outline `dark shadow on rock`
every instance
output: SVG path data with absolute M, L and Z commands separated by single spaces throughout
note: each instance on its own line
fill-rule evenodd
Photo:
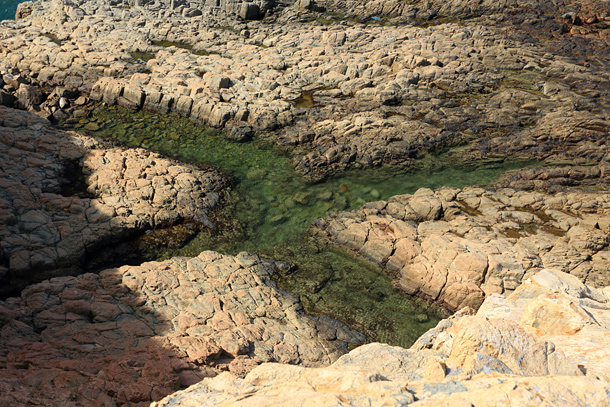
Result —
M 76 275 L 82 272 L 88 260 L 98 255 L 102 248 L 117 244 L 148 229 L 169 226 L 189 217 L 203 224 L 207 219 L 207 210 L 218 203 L 220 190 L 225 184 L 225 179 L 215 172 L 172 161 L 145 150 L 118 148 L 90 137 L 58 130 L 36 114 L 0 107 L 0 239 L 0 299 L 14 295 L 29 284 L 57 276 Z
M 310 366 L 327 365 L 347 351 L 347 342 L 358 343 L 364 338 L 342 324 L 324 317 L 310 317 L 303 314 L 297 297 L 277 289 L 270 278 L 279 265 L 245 252 L 237 256 L 227 256 L 212 252 L 205 252 L 195 258 L 175 258 L 161 263 L 153 262 L 107 270 L 97 274 L 88 273 L 75 277 L 62 277 L 27 287 L 19 298 L 12 298 L 0 303 L 0 405 L 36 405 L 43 403 L 66 406 L 144 406 L 173 392 L 224 371 L 243 375 L 262 362 L 272 361 Z
M 9 296 L 25 286 L 21 294 L 0 302 L 0 405 L 123 406 L 145 406 L 175 391 L 226 370 L 243 375 L 261 362 L 273 361 L 313 366 L 329 364 L 346 351 L 348 342 L 359 343 L 364 337 L 330 318 L 305 316 L 297 297 L 276 288 L 271 276 L 280 265 L 245 253 L 233 257 L 207 251 L 192 259 L 182 258 L 109 269 L 97 274 L 80 274 L 85 260 L 103 246 L 120 241 L 135 231 L 170 223 L 187 216 L 206 221 L 206 209 L 218 203 L 218 192 L 225 180 L 214 172 L 180 164 L 143 150 L 111 148 L 89 137 L 57 130 L 34 114 L 0 107 L 0 218 L 2 295 Z

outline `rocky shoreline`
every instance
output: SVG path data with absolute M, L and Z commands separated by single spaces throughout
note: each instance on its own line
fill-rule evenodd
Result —
M 137 109 L 144 108 L 163 112 L 174 111 L 215 127 L 222 126 L 237 137 L 246 137 L 256 131 L 277 131 L 276 142 L 306 149 L 294 162 L 299 172 L 313 178 L 344 169 L 392 162 L 407 163 L 420 153 L 469 141 L 474 158 L 498 152 L 541 158 L 564 156 L 590 163 L 605 161 L 605 138 L 610 128 L 608 98 L 610 90 L 608 75 L 608 11 L 603 4 L 587 8 L 568 2 L 558 9 L 536 1 L 495 5 L 466 2 L 472 11 L 439 9 L 438 14 L 485 16 L 429 26 L 365 24 L 349 20 L 350 12 L 327 26 L 322 13 L 303 8 L 301 2 L 282 8 L 264 21 L 235 20 L 229 15 L 210 11 L 204 16 L 191 16 L 182 5 L 174 10 L 158 2 L 121 7 L 103 2 L 56 0 L 25 5 L 27 18 L 0 25 L 1 55 L 6 70 L 33 77 L 41 86 L 60 86 L 90 93 L 93 99 Z M 541 21 L 557 23 L 561 28 L 546 24 L 516 25 L 515 9 L 523 6 L 521 19 L 533 13 Z M 380 11 L 372 2 L 358 13 L 373 15 Z M 63 115 L 61 109 L 41 109 L 44 115 Z M 577 55 L 560 48 L 564 46 L 580 47 Z M 344 7 L 329 3 L 326 10 Z M 390 8 L 381 15 L 396 15 Z
M 244 374 L 262 362 L 272 361 L 310 366 L 328 365 L 347 351 L 347 343 L 358 344 L 364 340 L 362 335 L 327 317 L 312 317 L 304 315 L 296 297 L 277 289 L 270 278 L 275 268 L 288 265 L 262 260 L 255 255 L 244 253 L 234 257 L 205 252 L 195 258 L 182 258 L 105 270 L 98 275 L 86 274 L 75 277 L 60 277 L 26 288 L 20 297 L 0 302 L 0 390 L 0 403 L 7 405 L 34 405 L 42 400 L 53 405 L 74 406 L 137 405 L 157 400 L 177 390 L 224 371 Z
M 82 406 L 249 405 L 412 405 L 416 406 L 572 404 L 603 407 L 610 404 L 608 371 L 610 200 L 607 190 L 610 124 L 610 6 L 604 1 L 393 1 L 252 1 L 42 0 L 20 4 L 15 21 L 0 21 L 0 296 L 0 336 L 0 404 Z M 261 136 L 294 151 L 293 167 L 299 175 L 312 180 L 349 169 L 391 164 L 408 169 L 425 154 L 459 146 L 447 159 L 475 163 L 502 157 L 536 159 L 548 167 L 512 171 L 491 187 L 423 189 L 320 219 L 311 228 L 396 273 L 398 287 L 410 294 L 423 296 L 458 312 L 421 337 L 409 350 L 372 343 L 347 352 L 367 338 L 328 316 L 306 316 L 297 296 L 278 289 L 271 276 L 291 266 L 247 252 L 232 256 L 206 251 L 197 256 L 108 269 L 97 274 L 82 274 L 85 261 L 110 243 L 186 220 L 211 227 L 207 212 L 218 205 L 229 182 L 215 170 L 180 163 L 143 149 L 127 149 L 93 137 L 57 129 L 49 123 L 88 115 L 93 102 L 184 116 L 226 132 L 226 137 L 245 142 Z
M 142 149 L 126 149 L 112 146 L 104 142 L 72 132 L 59 131 L 37 115 L 0 106 L 0 160 L 2 168 L 0 194 L 2 208 L 0 277 L 3 281 L 1 293 L 13 293 L 34 281 L 41 281 L 51 277 L 82 272 L 85 260 L 97 254 L 101 248 L 152 228 L 167 226 L 188 218 L 208 225 L 207 211 L 219 202 L 221 190 L 228 182 L 218 173 L 175 162 Z
M 609 403 L 608 378 L 608 287 L 603 292 L 586 286 L 570 275 L 546 269 L 533 276 L 508 297 L 495 294 L 487 298 L 476 314 L 468 308 L 446 320 L 420 338 L 409 350 L 376 343 L 359 347 L 326 368 L 309 368 L 277 364 L 264 364 L 254 369 L 243 379 L 227 373 L 208 379 L 152 405 L 158 407 L 179 405 L 184 407 L 225 405 L 240 406 L 299 405 L 330 405 L 447 406 L 466 405 L 487 406 L 560 405 L 566 403 L 572 406 L 604 406 Z
M 610 225 L 610 195 L 603 193 L 582 192 L 547 194 L 506 189 L 490 190 L 479 188 L 443 188 L 436 191 L 421 189 L 414 194 L 394 196 L 387 201 L 372 202 L 355 211 L 340 213 L 316 222 L 316 226 L 336 241 L 399 273 L 399 286 L 409 294 L 421 294 L 456 311 L 466 306 L 477 310 L 485 298 L 493 294 L 510 293 L 531 275 L 545 268 L 552 268 L 568 273 L 593 286 L 603 287 L 610 284 L 608 253 Z

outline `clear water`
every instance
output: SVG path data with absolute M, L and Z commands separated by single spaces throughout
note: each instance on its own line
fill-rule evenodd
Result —
M 407 296 L 393 286 L 393 276 L 386 270 L 346 249 L 333 245 L 323 237 L 313 235 L 306 230 L 314 220 L 335 212 L 358 208 L 367 201 L 384 200 L 394 195 L 413 192 L 420 187 L 428 187 L 481 185 L 491 182 L 506 170 L 522 167 L 529 163 L 498 161 L 480 167 L 452 165 L 442 157 L 430 157 L 420 160 L 417 170 L 377 168 L 347 172 L 314 184 L 308 183 L 293 171 L 290 156 L 262 140 L 242 143 L 228 140 L 219 131 L 205 128 L 183 118 L 146 112 L 130 112 L 118 107 L 98 108 L 91 119 L 73 120 L 64 126 L 78 129 L 121 142 L 128 146 L 152 149 L 181 160 L 214 166 L 234 178 L 235 183 L 223 206 L 212 220 L 218 226 L 215 231 L 204 230 L 193 237 L 188 243 L 153 254 L 157 258 L 176 256 L 195 256 L 205 249 L 234 254 L 241 251 L 254 251 L 265 256 L 297 265 L 289 270 L 278 271 L 276 278 L 281 287 L 299 295 L 307 311 L 312 314 L 326 314 L 343 321 L 366 334 L 369 340 L 376 340 L 407 347 L 424 332 L 435 325 L 442 316 L 440 311 L 428 303 Z
M 19 3 L 23 2 L 23 0 L 0 0 L 0 21 L 5 20 L 13 20 L 15 17 L 16 10 Z

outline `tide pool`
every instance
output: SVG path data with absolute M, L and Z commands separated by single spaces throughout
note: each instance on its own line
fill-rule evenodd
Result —
M 229 140 L 218 130 L 206 128 L 181 117 L 141 111 L 134 113 L 118 107 L 99 108 L 94 111 L 91 118 L 71 119 L 63 127 L 88 132 L 131 147 L 146 148 L 183 161 L 215 167 L 233 179 L 232 185 L 225 193 L 224 202 L 209 217 L 216 226 L 214 230 L 203 228 L 178 244 L 168 244 L 172 236 L 189 230 L 154 231 L 131 243 L 134 248 L 142 248 L 134 262 L 169 258 L 175 256 L 196 256 L 205 249 L 229 254 L 250 251 L 272 259 L 288 262 L 293 266 L 275 271 L 275 279 L 281 288 L 299 295 L 306 312 L 315 315 L 329 315 L 366 334 L 369 341 L 377 341 L 407 347 L 442 318 L 444 314 L 433 304 L 408 296 L 394 286 L 392 273 L 368 260 L 309 231 L 308 227 L 315 220 L 333 213 L 357 208 L 366 202 L 386 199 L 396 194 L 412 193 L 420 187 L 428 187 L 484 185 L 493 181 L 505 171 L 531 165 L 532 162 L 499 160 L 467 165 L 451 162 L 447 155 L 421 157 L 412 169 L 380 167 L 345 172 L 311 184 L 294 172 L 290 150 L 281 151 L 271 142 L 258 138 L 250 142 L 236 142 Z

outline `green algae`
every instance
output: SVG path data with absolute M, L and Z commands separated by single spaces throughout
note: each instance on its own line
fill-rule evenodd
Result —
M 132 58 L 136 60 L 140 59 L 144 61 L 145 62 L 147 62 L 152 59 L 156 58 L 156 56 L 154 53 L 146 52 L 135 51 L 129 53 Z
M 190 52 L 195 55 L 204 56 L 208 56 L 214 54 L 219 54 L 215 52 L 211 52 L 204 50 L 195 50 L 193 46 L 189 44 L 164 40 L 162 41 L 152 41 L 153 45 L 165 48 L 174 47 L 186 50 Z
M 379 167 L 345 172 L 316 183 L 308 183 L 294 172 L 291 156 L 258 137 L 252 142 L 237 142 L 229 140 L 218 130 L 206 128 L 181 117 L 147 112 L 131 112 L 118 107 L 96 108 L 92 120 L 73 120 L 67 127 L 96 129 L 90 133 L 117 141 L 130 147 L 143 147 L 180 160 L 218 168 L 235 181 L 225 194 L 223 206 L 209 215 L 216 229 L 203 228 L 195 234 L 187 234 L 190 240 L 185 244 L 165 246 L 159 251 L 153 251 L 144 257 L 161 259 L 176 256 L 195 256 L 205 249 L 233 254 L 243 251 L 253 251 L 263 256 L 290 262 L 294 267 L 280 272 L 274 277 L 280 287 L 299 295 L 306 311 L 311 314 L 326 314 L 342 321 L 366 334 L 368 339 L 407 347 L 418 337 L 436 324 L 443 315 L 442 310 L 427 302 L 410 297 L 394 287 L 392 273 L 349 250 L 338 246 L 308 228 L 314 220 L 336 212 L 358 208 L 366 202 L 386 199 L 394 195 L 413 192 L 420 187 L 483 185 L 494 180 L 506 170 L 520 168 L 530 163 L 499 160 L 486 162 L 484 166 L 451 164 L 447 156 L 426 156 L 417 170 L 409 171 L 402 168 Z

